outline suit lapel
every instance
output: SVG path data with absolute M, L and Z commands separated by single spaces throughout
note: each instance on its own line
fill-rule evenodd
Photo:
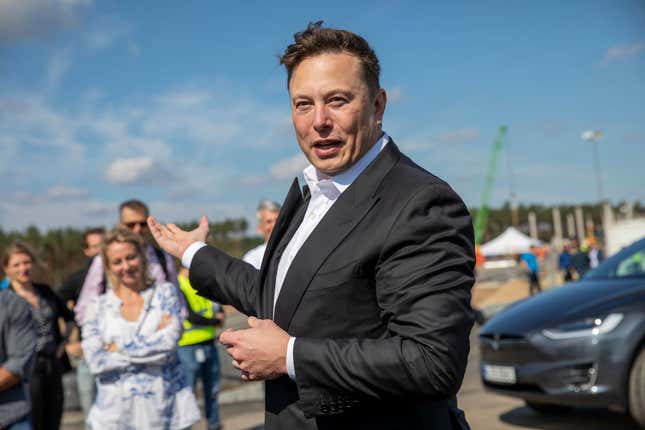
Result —
M 327 258 L 375 205 L 378 201 L 378 187 L 387 173 L 399 158 L 400 154 L 394 143 L 390 141 L 377 157 L 341 195 L 313 231 L 294 259 L 288 271 L 275 307 L 274 321 L 286 331 L 290 323 L 303 295 L 320 267 Z
M 277 247 L 298 211 L 298 209 L 304 206 L 304 202 L 298 182 L 297 177 L 293 182 L 279 213 L 274 229 L 267 244 L 260 269 L 259 281 L 261 286 L 267 286 L 267 276 L 270 272 L 270 266 Z M 270 288 L 264 288 L 262 296 L 263 302 L 260 308 L 264 318 L 270 317 L 273 306 L 273 286 L 276 279 L 271 279 L 271 284 Z

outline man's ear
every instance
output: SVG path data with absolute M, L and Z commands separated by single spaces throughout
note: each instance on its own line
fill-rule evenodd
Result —
M 378 91 L 374 100 L 374 105 L 376 120 L 381 122 L 384 114 L 387 102 L 387 96 L 386 92 L 382 87 Z

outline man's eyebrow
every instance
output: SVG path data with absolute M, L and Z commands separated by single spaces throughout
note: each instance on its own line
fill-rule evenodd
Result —
M 337 88 L 326 91 L 323 95 L 323 97 L 328 97 L 335 94 L 341 94 L 349 98 L 353 98 L 355 95 L 353 91 L 346 89 Z M 297 99 L 312 99 L 313 97 L 304 94 L 296 93 L 292 95 L 291 100 L 293 101 Z

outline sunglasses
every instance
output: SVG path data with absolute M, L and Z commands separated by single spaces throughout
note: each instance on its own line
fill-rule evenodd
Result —
M 145 221 L 141 221 L 139 222 L 132 222 L 124 223 L 124 224 L 127 228 L 132 229 L 136 226 L 138 225 L 141 228 L 146 228 L 147 226 L 147 222 Z

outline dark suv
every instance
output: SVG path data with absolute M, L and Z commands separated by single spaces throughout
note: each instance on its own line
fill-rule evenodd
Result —
M 645 238 L 622 250 L 602 263 L 578 282 L 553 289 L 514 304 L 487 322 L 480 331 L 481 373 L 484 386 L 494 392 L 524 399 L 528 406 L 540 412 L 557 411 L 576 406 L 600 406 L 629 411 L 636 422 L 645 429 Z

